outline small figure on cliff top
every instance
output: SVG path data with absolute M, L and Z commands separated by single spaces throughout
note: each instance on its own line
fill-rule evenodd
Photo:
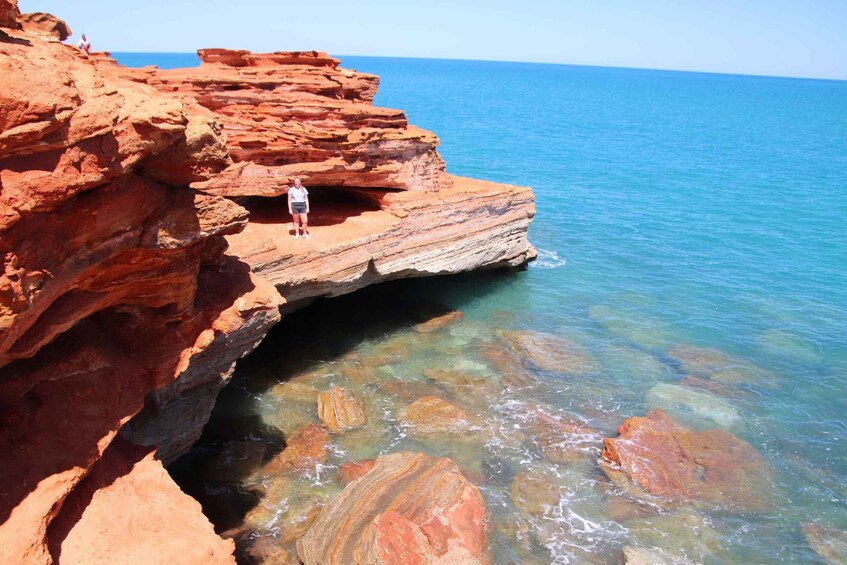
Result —
M 310 239 L 308 228 L 308 220 L 307 215 L 310 211 L 310 207 L 307 189 L 301 185 L 300 178 L 295 178 L 294 185 L 289 188 L 288 193 L 288 204 L 289 212 L 292 216 L 295 232 L 295 239 L 299 239 L 300 235 L 300 229 L 302 228 L 304 238 Z
M 85 34 L 83 33 L 78 43 L 78 48 L 82 51 L 87 55 L 90 54 L 91 47 L 91 43 Z

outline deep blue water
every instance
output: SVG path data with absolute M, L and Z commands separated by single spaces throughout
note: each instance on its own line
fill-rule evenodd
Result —
M 575 391 L 570 408 L 589 402 L 622 418 L 643 413 L 652 406 L 650 388 L 668 379 L 643 362 L 645 354 L 682 373 L 666 353 L 676 344 L 713 348 L 770 372 L 767 383 L 741 383 L 746 396 L 731 401 L 746 423 L 733 431 L 763 453 L 776 471 L 774 490 L 780 500 L 772 513 L 717 518 L 727 562 L 811 561 L 798 525 L 812 521 L 847 530 L 847 161 L 847 82 L 516 63 L 342 57 L 344 67 L 380 75 L 382 81 L 376 104 L 406 110 L 411 123 L 437 132 L 450 173 L 534 187 L 538 212 L 529 235 L 541 258 L 526 272 L 479 292 L 466 281 L 443 291 L 443 301 L 460 303 L 468 318 L 491 321 L 498 311 L 511 311 L 529 329 L 562 335 L 587 347 L 607 370 L 591 392 Z M 193 55 L 115 55 L 125 64 L 185 65 Z

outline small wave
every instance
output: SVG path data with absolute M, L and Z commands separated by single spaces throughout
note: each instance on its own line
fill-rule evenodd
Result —
M 567 260 L 559 257 L 558 253 L 554 250 L 550 250 L 538 249 L 538 258 L 530 265 L 533 267 L 543 269 L 552 269 L 557 268 L 566 264 Z

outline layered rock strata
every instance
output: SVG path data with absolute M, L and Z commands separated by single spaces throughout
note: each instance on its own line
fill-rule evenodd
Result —
M 63 22 L 44 14 L 21 16 L 16 0 L 0 0 L 0 242 L 5 266 L 0 278 L 0 471 L 0 562 L 130 562 L 145 554 L 150 562 L 232 562 L 232 544 L 216 537 L 195 503 L 180 494 L 161 467 L 187 450 L 203 430 L 218 391 L 226 384 L 236 360 L 254 348 L 280 316 L 280 307 L 347 292 L 388 279 L 525 265 L 535 254 L 525 235 L 534 210 L 531 190 L 447 175 L 433 134 L 410 125 L 401 111 L 373 107 L 378 77 L 340 69 L 337 60 L 317 52 L 254 54 L 245 51 L 203 50 L 200 68 L 169 71 L 124 69 L 103 54 L 88 56 L 57 42 L 71 32 Z M 290 236 L 284 192 L 295 175 L 311 188 L 313 239 L 295 242 Z M 416 551 L 444 553 L 410 523 L 385 515 L 375 531 L 377 541 L 398 527 L 419 541 Z M 452 524 L 461 550 L 478 554 L 485 539 Z M 316 428 L 303 430 L 303 438 L 326 433 Z M 295 465 L 282 458 L 268 465 Z M 435 466 L 453 478 L 443 461 Z M 145 526 L 129 528 L 147 516 Z
M 362 563 L 407 565 L 437 563 L 485 564 L 490 562 L 487 546 L 487 539 L 490 519 L 480 492 L 449 459 L 436 459 L 420 453 L 403 452 L 380 457 L 369 471 L 353 481 L 323 509 L 316 522 L 297 543 L 298 555 L 305 565 L 320 564 L 324 565 Z
M 390 279 L 464 272 L 475 269 L 522 266 L 536 256 L 525 235 L 535 209 L 531 189 L 450 176 L 437 152 L 437 136 L 408 124 L 404 113 L 371 105 L 378 83 L 377 77 L 338 68 L 339 61 L 320 53 L 287 53 L 253 54 L 245 51 L 201 50 L 201 66 L 192 70 L 120 69 L 124 76 L 166 92 L 190 98 L 214 114 L 226 137 L 233 164 L 207 181 L 195 181 L 192 186 L 210 194 L 251 199 L 242 202 L 253 212 L 245 230 L 228 238 L 232 252 L 251 265 L 254 272 L 274 283 L 290 305 L 319 296 L 335 296 Z M 293 241 L 287 206 L 282 196 L 296 175 L 312 190 L 312 241 Z M 102 60 L 101 66 L 114 66 L 113 62 Z
M 191 524 L 201 541 L 198 555 L 208 549 L 218 560 L 231 561 L 232 546 L 217 538 L 196 504 L 171 483 L 160 462 L 188 448 L 207 420 L 215 390 L 224 383 L 236 359 L 250 351 L 279 317 L 281 298 L 272 286 L 251 273 L 248 265 L 227 253 L 225 235 L 244 229 L 249 212 L 230 200 L 191 189 L 175 173 L 167 183 L 156 172 L 161 161 L 180 164 L 185 179 L 208 178 L 223 167 L 206 156 L 223 154 L 229 164 L 227 149 L 207 111 L 96 68 L 75 49 L 27 31 L 32 19 L 9 26 L 0 38 L 0 236 L 4 266 L 0 279 L 0 470 L 0 563 L 115 562 L 120 540 L 90 538 L 103 523 L 122 515 L 114 527 L 125 528 L 139 516 L 156 518 L 137 532 L 136 541 L 163 562 L 176 558 L 179 543 L 164 544 L 178 523 Z M 161 412 L 174 404 L 157 402 L 157 392 L 175 381 L 184 401 L 166 427 L 150 444 L 161 446 L 160 459 L 131 460 L 133 452 L 113 447 L 118 431 L 148 404 Z M 188 154 L 183 147 L 199 136 L 203 150 Z M 170 500 L 164 507 L 159 496 L 142 496 L 142 485 Z M 115 513 L 116 501 L 121 499 L 134 513 Z M 3 18 L 17 13 L 3 5 Z

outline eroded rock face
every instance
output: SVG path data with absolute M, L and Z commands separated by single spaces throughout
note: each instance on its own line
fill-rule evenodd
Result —
M 39 35 L 61 41 L 65 40 L 73 34 L 67 23 L 56 17 L 51 14 L 40 12 L 35 13 L 30 13 L 22 14 L 18 19 L 23 29 L 30 34 Z
M 445 563 L 480 564 L 489 563 L 488 540 L 489 517 L 479 490 L 467 480 L 449 459 L 437 459 L 418 453 L 404 452 L 380 457 L 372 470 L 350 484 L 324 507 L 316 523 L 297 543 L 298 554 L 306 565 L 320 564 L 324 565 L 362 563 L 409 565 L 416 564 Z
M 64 23 L 48 15 L 20 16 L 16 0 L 0 0 L 0 235 L 4 266 L 0 274 L 0 430 L 0 502 L 0 562 L 95 560 L 110 553 L 107 537 L 85 546 L 103 512 L 82 502 L 111 500 L 105 485 L 87 491 L 100 463 L 114 470 L 125 457 L 125 483 L 143 493 L 145 481 L 161 484 L 154 462 L 133 461 L 130 452 L 111 448 L 116 437 L 156 449 L 157 460 L 167 463 L 186 451 L 200 434 L 217 394 L 230 378 L 235 361 L 253 349 L 280 316 L 279 306 L 345 293 L 382 280 L 523 265 L 536 255 L 525 234 L 535 209 L 530 189 L 447 176 L 434 134 L 409 125 L 401 111 L 372 107 L 378 78 L 338 68 L 338 61 L 318 52 L 254 54 L 245 51 L 205 50 L 201 68 L 173 71 L 123 69 L 101 53 L 89 57 L 56 41 L 71 32 Z M 296 249 L 284 234 L 290 217 L 270 200 L 246 209 L 227 197 L 281 196 L 295 174 L 302 177 L 325 218 L 311 241 Z M 327 431 L 317 426 L 293 435 L 282 455 L 267 464 L 294 471 L 326 460 Z M 212 532 L 204 542 L 200 527 L 188 544 L 226 562 L 228 549 Z M 370 540 L 405 526 L 387 512 Z M 164 562 L 182 560 L 176 541 L 156 555 Z M 321 203 L 323 189 L 336 194 Z
M 32 17 L 0 44 L 0 233 L 4 266 L 0 276 L 0 433 L 0 472 L 5 479 L 0 489 L 0 562 L 91 562 L 120 559 L 117 546 L 109 548 L 110 540 L 131 550 L 129 540 L 87 539 L 111 512 L 115 531 L 126 529 L 133 512 L 112 513 L 121 488 L 141 495 L 148 481 L 160 493 L 170 493 L 176 522 L 207 524 L 183 540 L 214 561 L 231 561 L 232 546 L 216 537 L 196 504 L 187 505 L 158 462 L 119 461 L 132 453 L 110 447 L 119 430 L 147 404 L 160 411 L 155 426 L 133 438 L 160 447 L 163 460 L 187 449 L 206 423 L 215 394 L 184 394 L 222 387 L 235 360 L 250 351 L 279 317 L 280 296 L 271 285 L 252 276 L 248 265 L 227 254 L 224 236 L 245 228 L 247 211 L 230 200 L 198 192 L 185 186 L 166 186 L 142 172 L 144 162 L 155 155 L 163 157 L 185 136 L 189 124 L 208 119 L 199 108 L 98 69 L 77 51 L 32 31 Z M 161 563 L 182 558 L 177 538 L 150 551 Z M 102 466 L 113 474 L 114 484 L 87 491 Z M 178 405 L 159 396 L 176 378 L 181 396 Z M 219 135 L 207 136 L 200 146 L 225 147 Z M 156 525 L 138 531 L 138 543 L 155 534 Z M 0 17 L 17 12 L 5 2 Z M 59 30 L 58 19 L 38 18 Z M 199 159 L 194 171 L 211 169 Z M 69 515 L 73 500 L 84 507 Z M 150 500 L 137 503 L 140 513 L 145 509 Z
M 233 163 L 207 180 L 193 180 L 191 186 L 219 196 L 282 196 L 297 175 L 311 191 L 312 217 L 322 220 L 311 228 L 312 240 L 297 246 L 288 233 L 289 216 L 284 203 L 264 200 L 252 210 L 254 219 L 243 233 L 229 237 L 232 252 L 250 264 L 254 272 L 274 283 L 290 304 L 302 304 L 317 296 L 337 296 L 379 282 L 401 278 L 455 273 L 484 268 L 518 267 L 533 259 L 536 253 L 525 237 L 535 207 L 530 189 L 449 176 L 437 151 L 437 136 L 408 124 L 403 112 L 372 106 L 378 77 L 338 68 L 338 61 L 320 52 L 255 54 L 245 51 L 206 50 L 199 52 L 204 64 L 193 70 L 122 69 L 107 59 L 98 59 L 99 66 L 168 93 L 190 97 L 209 112 L 221 126 Z
M 637 491 L 670 503 L 699 502 L 710 505 L 745 510 L 761 510 L 769 504 L 768 488 L 771 483 L 772 472 L 764 459 L 752 446 L 725 430 L 693 431 L 675 422 L 661 410 L 653 410 L 644 417 L 629 418 L 619 428 L 620 437 L 604 439 L 605 448 L 599 461 L 601 468 L 614 482 L 626 488 L 636 487 Z

